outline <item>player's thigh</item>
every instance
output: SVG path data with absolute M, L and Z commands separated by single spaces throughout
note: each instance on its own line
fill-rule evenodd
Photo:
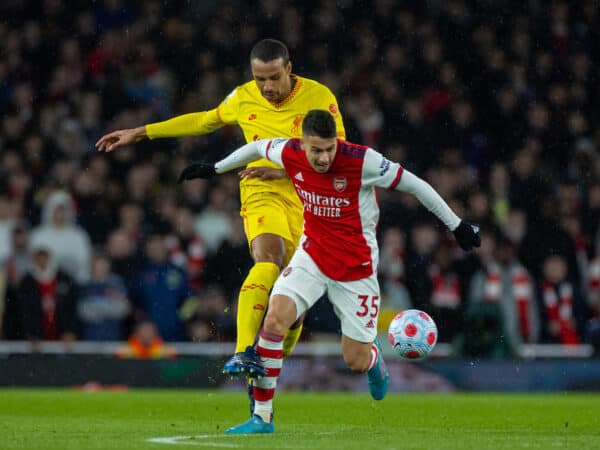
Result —
M 249 198 L 242 204 L 242 208 L 240 214 L 243 220 L 245 233 L 250 247 L 255 237 L 265 234 L 275 235 L 280 237 L 285 240 L 287 249 L 287 242 L 293 242 L 293 236 L 290 227 L 288 218 L 285 213 L 286 209 L 286 202 L 274 194 L 262 192 L 262 193 L 254 195 Z
M 342 334 L 360 343 L 372 343 L 377 335 L 377 327 L 380 305 L 380 290 L 376 275 L 372 274 L 371 276 L 356 281 L 342 282 L 329 280 L 327 290 L 328 296 L 334 307 L 334 310 L 340 319 Z
M 286 258 L 284 264 L 288 264 L 299 244 L 303 231 L 304 219 L 302 206 L 298 198 L 296 202 L 292 202 L 286 201 L 285 210 L 290 231 L 291 236 L 291 240 L 286 242 Z
M 283 295 L 292 299 L 296 305 L 296 319 L 306 312 L 310 308 L 311 308 L 324 293 L 326 289 L 327 279 L 312 260 L 302 249 L 298 249 L 295 253 L 287 267 L 283 270 L 274 285 L 271 294 L 271 298 L 277 295 Z

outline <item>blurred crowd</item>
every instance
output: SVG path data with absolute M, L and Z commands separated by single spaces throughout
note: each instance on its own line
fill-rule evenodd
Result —
M 175 177 L 192 158 L 220 158 L 244 142 L 238 129 L 228 126 L 211 135 L 172 140 L 148 141 L 107 154 L 96 153 L 93 145 L 103 133 L 215 107 L 234 87 L 250 79 L 248 54 L 254 42 L 266 37 L 279 38 L 289 46 L 294 72 L 327 84 L 338 98 L 350 141 L 370 145 L 430 182 L 460 216 L 481 226 L 482 248 L 472 254 L 463 254 L 440 224 L 409 195 L 380 191 L 380 274 L 385 312 L 414 307 L 428 311 L 438 323 L 441 341 L 453 343 L 462 354 L 512 355 L 519 343 L 598 343 L 600 339 L 600 160 L 600 68 L 600 5 L 595 1 L 430 0 L 426 2 L 366 1 L 125 1 L 7 0 L 0 4 L 0 238 L 0 337 L 6 339 L 125 340 L 145 323 L 163 340 L 221 341 L 234 339 L 236 293 L 251 264 L 239 214 L 238 175 L 225 175 L 209 183 L 197 180 L 176 186 Z M 338 329 L 330 309 L 318 307 L 308 321 L 305 335 Z

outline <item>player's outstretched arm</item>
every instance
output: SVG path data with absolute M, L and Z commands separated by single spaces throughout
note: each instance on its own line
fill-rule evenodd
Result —
M 98 151 L 110 152 L 122 146 L 130 145 L 139 142 L 147 137 L 146 131 L 144 126 L 135 128 L 118 130 L 104 135 L 97 141 L 95 145 Z
M 97 150 L 109 152 L 114 150 L 121 146 L 130 145 L 140 141 L 146 138 L 152 139 L 161 138 L 175 138 L 207 134 L 212 132 L 224 126 L 225 122 L 222 121 L 216 108 L 211 110 L 180 115 L 161 122 L 151 123 L 136 128 L 119 130 L 109 133 L 101 137 L 96 144 Z
M 461 220 L 452 210 L 437 192 L 425 181 L 405 169 L 402 173 L 400 181 L 396 187 L 396 190 L 408 192 L 416 196 L 423 205 L 440 219 L 453 233 L 460 247 L 465 251 L 469 251 L 481 244 L 479 233 L 479 227 Z

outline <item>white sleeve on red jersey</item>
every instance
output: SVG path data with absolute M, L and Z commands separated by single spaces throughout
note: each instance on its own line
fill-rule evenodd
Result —
M 265 158 L 282 166 L 281 155 L 284 146 L 288 139 L 282 138 L 276 138 L 274 139 L 266 139 L 251 142 L 240 147 L 225 158 L 214 164 L 215 171 L 220 174 L 243 166 L 258 159 Z
M 392 189 L 397 185 L 402 175 L 404 169 L 399 163 L 390 161 L 380 153 L 370 148 L 365 151 L 362 172 L 362 185 L 375 186 Z
M 270 140 L 266 140 L 267 143 L 262 147 L 262 154 L 264 158 L 277 164 L 283 167 L 283 158 L 282 156 L 285 145 L 289 139 L 285 138 L 275 138 Z
M 456 229 L 460 223 L 460 219 L 452 210 L 437 192 L 433 189 L 429 183 L 405 169 L 395 189 L 396 190 L 410 193 L 416 196 L 419 200 L 428 210 L 434 214 L 452 231 Z
M 362 175 L 362 184 L 387 188 L 410 193 L 416 196 L 421 203 L 431 212 L 439 218 L 450 230 L 454 230 L 460 224 L 460 219 L 450 208 L 437 192 L 425 181 L 403 168 L 399 163 L 390 161 L 380 153 L 370 148 L 365 153 Z

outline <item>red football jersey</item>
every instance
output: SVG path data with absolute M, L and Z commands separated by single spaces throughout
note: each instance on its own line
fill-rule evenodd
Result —
M 340 140 L 337 141 L 337 151 L 329 171 L 323 174 L 316 172 L 309 163 L 298 138 L 265 140 L 261 144 L 261 152 L 268 159 L 284 167 L 304 205 L 304 234 L 300 243 L 326 276 L 339 281 L 352 281 L 370 276 L 377 267 L 378 251 L 376 228 L 379 218 L 379 210 L 374 187 L 395 188 L 400 180 L 403 170 L 402 165 L 390 161 L 374 149 Z

